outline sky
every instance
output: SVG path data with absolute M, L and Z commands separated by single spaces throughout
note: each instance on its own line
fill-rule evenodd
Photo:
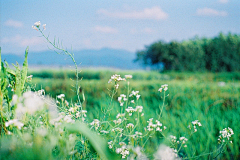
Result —
M 53 41 L 54 37 L 60 40 L 65 48 L 74 50 L 110 48 L 117 49 L 123 49 L 134 53 L 157 41 L 161 40 L 167 42 L 175 40 L 180 41 L 191 39 L 196 36 L 210 38 L 217 36 L 220 32 L 226 33 L 240 34 L 240 0 L 110 0 L 38 0 L 0 0 L 0 45 L 2 49 L 2 54 L 12 53 L 17 54 L 23 54 L 28 45 L 31 52 L 48 50 L 49 46 L 39 32 L 33 29 L 32 26 L 35 22 L 40 21 L 41 25 L 46 24 L 45 34 L 49 35 L 49 39 Z

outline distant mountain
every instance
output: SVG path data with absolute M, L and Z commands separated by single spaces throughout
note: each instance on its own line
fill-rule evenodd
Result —
M 132 62 L 135 58 L 135 54 L 131 52 L 124 50 L 105 48 L 103 48 L 99 50 L 94 50 L 90 49 L 86 50 L 73 51 L 75 60 L 79 67 L 104 67 L 108 68 L 129 69 L 142 69 L 143 67 L 137 63 Z M 40 66 L 66 66 L 73 65 L 73 63 L 70 57 L 66 55 L 62 54 L 59 55 L 55 52 L 51 50 L 47 51 L 39 52 L 29 52 L 28 61 L 29 65 Z M 2 54 L 2 60 L 6 60 L 9 64 L 19 62 L 17 63 L 22 64 L 24 59 L 24 54 L 20 56 L 19 55 L 9 54 Z

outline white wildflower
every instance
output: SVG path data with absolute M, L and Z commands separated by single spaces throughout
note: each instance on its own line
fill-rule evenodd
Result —
M 76 110 L 76 108 L 71 107 L 71 109 L 70 107 L 68 111 L 74 113 Z
M 109 83 L 111 83 L 111 81 L 116 81 L 114 82 L 118 81 L 122 81 L 126 79 L 125 78 L 121 78 L 120 75 L 114 74 L 116 75 L 112 75 L 108 82 Z
M 62 99 L 66 96 L 63 94 L 61 94 L 57 96 L 58 99 Z
M 121 154 L 122 156 L 122 158 L 126 158 L 127 155 L 129 155 L 129 151 L 126 147 L 126 145 L 122 145 L 124 146 L 121 146 L 121 148 L 116 148 L 116 152 L 117 154 Z
M 134 126 L 134 124 L 130 123 L 129 122 L 126 126 L 126 128 L 133 128 Z
M 167 91 L 168 89 L 168 87 L 166 87 L 165 86 L 164 91 Z
M 102 130 L 99 132 L 106 134 L 110 133 L 109 132 L 109 131 Z
M 122 123 L 122 119 L 120 118 L 118 120 L 114 120 L 112 121 L 116 124 L 118 124 Z
M 116 117 L 116 118 L 120 118 L 125 116 L 125 113 L 121 114 L 122 113 L 118 113 Z
M 157 91 L 162 92 L 162 89 L 164 88 L 159 88 L 159 90 Z
M 14 120 L 10 120 L 6 122 L 5 123 L 6 128 L 7 127 L 11 125 L 13 125 L 19 129 L 20 129 L 25 125 L 17 120 L 19 119 L 12 119 Z
M 110 149 L 113 147 L 113 145 L 112 147 L 113 141 L 109 141 L 108 144 Z
M 119 88 L 119 84 L 116 84 L 115 87 L 117 90 Z
M 136 95 L 137 101 L 140 97 L 140 95 Z
M 31 80 L 33 76 L 34 75 L 29 75 L 31 76 L 26 76 L 28 77 L 26 78 Z
M 129 108 L 125 109 L 129 114 L 129 116 L 132 116 L 132 113 L 135 112 L 135 111 L 136 110 L 131 107 L 127 107 Z
M 176 136 L 171 135 L 169 136 L 172 142 L 175 143 L 177 138 L 176 137 Z
M 128 79 L 132 79 L 132 75 L 125 75 L 125 78 Z
M 172 148 L 169 147 L 163 144 L 161 144 L 158 149 L 156 153 L 154 155 L 154 159 L 169 160 L 173 160 L 180 159 L 179 157 L 178 159 L 177 151 Z
M 40 21 L 37 22 L 36 23 L 35 21 L 34 26 L 39 27 L 41 25 Z
M 219 139 L 218 137 L 219 144 L 221 142 L 225 142 L 227 139 L 231 144 L 232 142 L 233 141 L 229 141 L 231 137 L 234 133 L 232 129 L 229 127 L 227 128 L 226 128 L 219 132 L 220 134 Z
M 70 115 L 66 115 L 63 120 L 68 123 L 74 123 L 76 121 L 72 119 Z
M 46 30 L 46 24 L 43 24 L 43 30 Z
M 143 108 L 143 106 L 136 106 L 135 111 L 142 112 Z
M 93 122 L 90 123 L 90 125 L 94 126 L 96 130 L 98 129 L 100 125 L 100 121 L 98 119 L 94 119 Z

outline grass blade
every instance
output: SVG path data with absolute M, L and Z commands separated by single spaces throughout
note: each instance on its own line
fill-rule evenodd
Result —
M 88 139 L 95 150 L 99 154 L 102 159 L 107 160 L 116 160 L 120 159 L 120 156 L 115 153 L 111 152 L 108 147 L 107 143 L 98 135 L 94 132 L 90 130 L 86 124 L 81 122 L 75 122 L 75 123 L 70 125 L 68 124 L 65 126 L 68 131 L 72 133 L 80 133 L 84 135 Z

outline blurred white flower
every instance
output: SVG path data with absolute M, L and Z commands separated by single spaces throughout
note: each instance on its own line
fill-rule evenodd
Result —
M 128 79 L 132 79 L 132 75 L 125 75 L 125 78 Z
M 46 30 L 46 24 L 43 24 L 43 29 Z
M 70 115 L 66 115 L 63 120 L 68 123 L 74 123 L 76 121 L 72 119 Z
M 63 94 L 61 94 L 57 96 L 57 98 L 62 99 L 66 96 Z
M 135 111 L 142 112 L 143 108 L 143 106 L 136 106 Z
M 5 123 L 6 128 L 7 127 L 11 125 L 13 125 L 19 129 L 20 129 L 25 125 L 17 120 L 19 119 L 12 119 L 14 120 L 10 120 L 6 122 Z
M 100 125 L 100 121 L 98 119 L 94 119 L 93 122 L 90 123 L 90 125 L 94 126 L 96 130 L 98 129 Z
M 111 81 L 116 81 L 114 82 L 119 81 L 127 80 L 125 78 L 121 78 L 120 75 L 114 74 L 116 75 L 112 75 L 108 82 L 109 83 L 111 83 Z
M 227 128 L 226 128 L 219 132 L 220 134 L 219 138 L 218 139 L 219 143 L 224 142 L 227 140 L 231 143 L 233 142 L 231 141 L 229 141 L 231 137 L 234 133 L 232 129 L 229 127 Z
M 116 84 L 115 87 L 117 90 L 119 88 L 119 84 Z
M 39 27 L 41 25 L 40 21 L 37 22 L 36 23 L 35 21 L 34 26 Z
M 161 144 L 158 149 L 156 153 L 154 155 L 154 159 L 157 160 L 176 160 L 180 159 L 177 154 L 177 151 L 172 148 L 169 147 L 163 144 Z
M 129 122 L 126 126 L 126 128 L 133 128 L 134 126 L 134 124 L 130 123 Z
M 157 91 L 162 92 L 162 89 L 164 88 L 159 88 L 159 90 Z

